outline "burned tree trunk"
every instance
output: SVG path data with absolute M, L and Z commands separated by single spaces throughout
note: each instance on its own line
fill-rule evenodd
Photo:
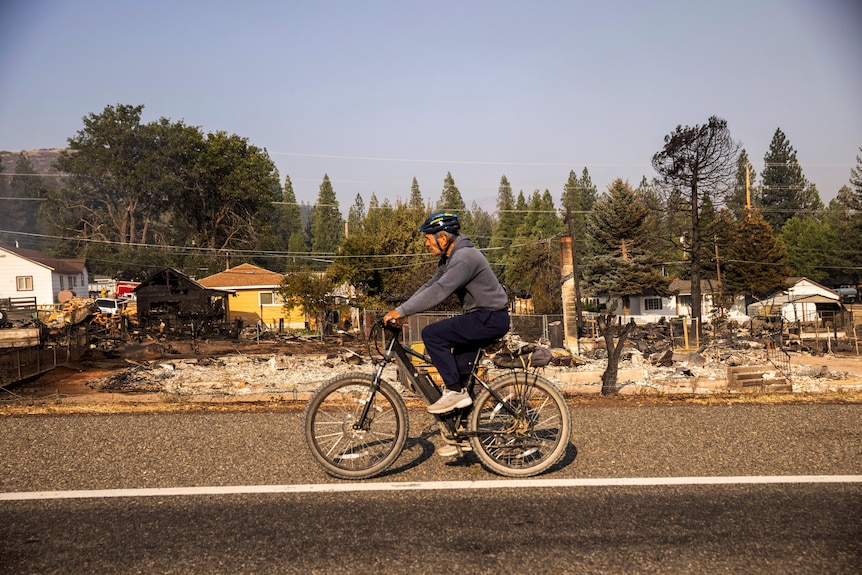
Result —
M 608 356 L 608 360 L 606 369 L 602 376 L 602 386 L 601 391 L 602 395 L 612 395 L 618 393 L 618 375 L 619 363 L 625 343 L 631 330 L 635 327 L 634 319 L 625 325 L 618 328 L 612 324 L 616 316 L 610 314 L 599 316 L 597 323 L 600 332 L 605 340 Z M 615 331 L 617 338 L 616 345 L 614 342 Z

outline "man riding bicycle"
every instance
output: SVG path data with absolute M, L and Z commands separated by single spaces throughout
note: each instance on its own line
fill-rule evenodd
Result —
M 464 313 L 429 325 L 422 330 L 422 338 L 427 353 L 443 379 L 445 389 L 441 397 L 426 410 L 433 414 L 442 414 L 472 405 L 472 400 L 465 387 L 478 349 L 506 334 L 509 330 L 508 297 L 484 256 L 467 237 L 460 235 L 460 223 L 457 214 L 440 212 L 428 217 L 419 230 L 425 234 L 425 246 L 440 259 L 435 274 L 406 301 L 385 315 L 383 321 L 388 322 L 426 311 L 441 303 L 454 293 L 459 299 Z

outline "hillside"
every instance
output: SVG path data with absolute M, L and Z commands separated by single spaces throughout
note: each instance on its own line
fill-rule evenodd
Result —
M 29 158 L 34 168 L 37 173 L 48 173 L 53 171 L 52 166 L 64 148 L 53 148 L 49 149 L 27 150 L 23 151 Z M 8 174 L 13 173 L 17 162 L 20 151 L 12 151 L 0 150 L 0 161 L 2 159 L 3 173 Z

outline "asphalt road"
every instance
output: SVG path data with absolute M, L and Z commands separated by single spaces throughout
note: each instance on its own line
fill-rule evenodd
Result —
M 446 461 L 432 454 L 436 436 L 429 416 L 413 411 L 409 447 L 389 473 L 364 483 L 498 481 L 505 488 L 315 493 L 260 493 L 136 496 L 0 501 L 0 573 L 436 573 L 455 570 L 473 573 L 862 573 L 862 482 L 699 485 L 606 486 L 514 486 L 485 471 L 473 458 Z M 0 419 L 0 493 L 217 486 L 356 485 L 329 478 L 315 466 L 301 441 L 299 413 L 230 413 L 193 414 L 9 417 Z M 573 409 L 573 442 L 563 462 L 541 479 L 862 475 L 862 405 L 669 406 Z

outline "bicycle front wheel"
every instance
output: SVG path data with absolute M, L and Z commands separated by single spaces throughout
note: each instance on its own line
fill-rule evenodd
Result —
M 483 390 L 476 399 L 470 421 L 471 443 L 475 453 L 486 468 L 501 475 L 512 477 L 527 477 L 543 472 L 560 460 L 564 454 L 568 444 L 571 431 L 571 418 L 564 397 L 550 381 L 534 373 L 516 372 L 498 377 L 490 383 L 491 391 Z
M 404 401 L 395 389 L 385 381 L 380 381 L 376 391 L 373 378 L 366 374 L 346 374 L 330 380 L 312 397 L 305 409 L 304 422 L 305 441 L 315 461 L 330 475 L 344 479 L 364 479 L 378 474 L 387 468 L 397 459 L 404 447 L 408 434 L 409 421 Z

